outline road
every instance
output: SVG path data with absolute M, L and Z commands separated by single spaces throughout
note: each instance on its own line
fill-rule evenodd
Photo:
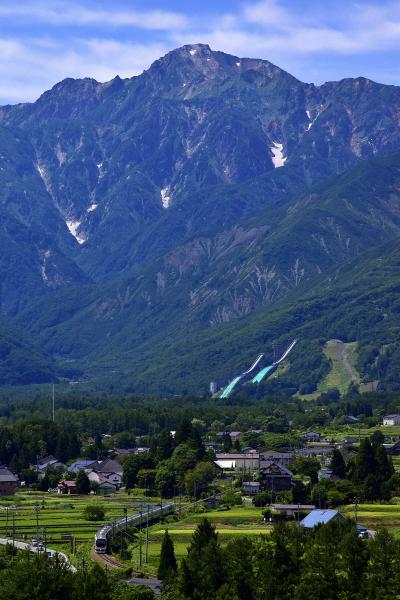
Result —
M 9 544 L 14 545 L 17 549 L 30 551 L 34 553 L 38 553 L 36 548 L 31 546 L 31 544 L 24 542 L 14 541 L 11 539 L 4 538 L 0 538 L 0 544 L 3 545 Z M 63 553 L 47 548 L 48 556 L 53 558 L 57 554 L 64 561 L 68 568 L 72 572 L 76 572 L 76 568 L 71 564 L 67 556 Z

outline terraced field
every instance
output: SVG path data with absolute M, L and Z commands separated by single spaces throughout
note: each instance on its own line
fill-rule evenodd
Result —
M 124 508 L 127 508 L 129 513 L 133 512 L 138 503 L 143 503 L 143 498 L 135 498 L 121 492 L 108 497 L 90 496 L 68 496 L 28 491 L 19 491 L 12 499 L 0 499 L 0 537 L 10 537 L 14 535 L 16 539 L 29 541 L 32 537 L 46 537 L 47 543 L 50 547 L 60 550 L 71 556 L 74 544 L 78 560 L 88 560 L 95 533 L 103 524 L 124 517 Z M 87 505 L 101 505 L 105 511 L 105 521 L 87 521 L 82 514 Z
M 235 507 L 229 510 L 215 510 L 207 512 L 189 514 L 181 520 L 167 524 L 158 524 L 150 529 L 149 544 L 149 571 L 154 573 L 156 571 L 161 548 L 162 538 L 167 527 L 173 541 L 175 553 L 178 561 L 185 556 L 193 534 L 201 519 L 207 517 L 216 527 L 220 542 L 224 544 L 236 537 L 243 536 L 256 536 L 270 534 L 271 528 L 263 523 L 262 508 L 244 507 Z

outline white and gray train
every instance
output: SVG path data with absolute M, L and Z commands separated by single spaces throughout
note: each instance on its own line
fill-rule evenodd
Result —
M 112 538 L 111 537 L 120 531 L 125 529 L 126 524 L 137 526 L 142 526 L 163 516 L 170 514 L 174 512 L 174 504 L 173 502 L 160 505 L 146 506 L 142 507 L 142 511 L 131 515 L 126 518 L 124 517 L 114 522 L 110 525 L 103 526 L 95 535 L 95 553 L 104 554 L 107 552 L 108 541 Z

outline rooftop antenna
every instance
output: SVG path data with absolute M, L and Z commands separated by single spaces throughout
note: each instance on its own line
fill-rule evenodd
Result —
M 53 424 L 55 421 L 55 386 L 53 382 L 52 389 L 52 418 Z

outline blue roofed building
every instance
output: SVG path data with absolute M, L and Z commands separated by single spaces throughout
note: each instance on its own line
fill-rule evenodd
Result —
M 75 462 L 68 466 L 67 470 L 72 473 L 76 473 L 77 474 L 80 470 L 91 469 L 93 466 L 98 464 L 99 463 L 95 460 L 80 460 Z
M 318 525 L 322 524 L 326 524 L 335 520 L 343 520 L 344 518 L 342 514 L 338 511 L 333 509 L 315 509 L 310 512 L 300 523 L 300 525 L 308 529 L 312 529 Z

